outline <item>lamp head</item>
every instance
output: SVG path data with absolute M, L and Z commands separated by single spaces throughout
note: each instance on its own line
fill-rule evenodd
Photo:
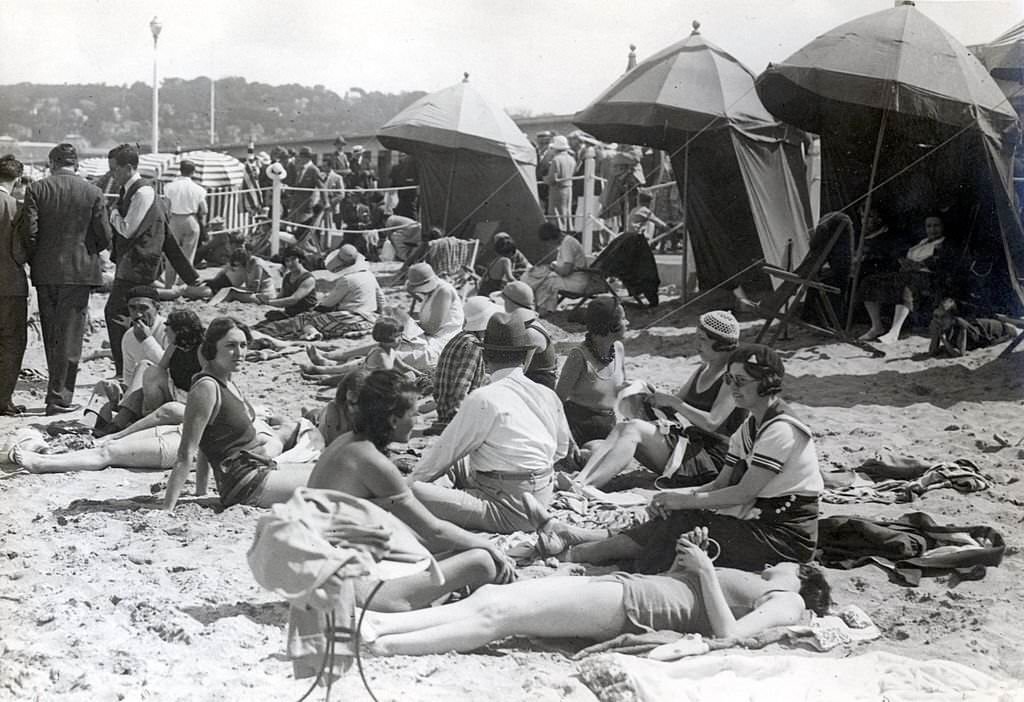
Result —
M 153 38 L 155 44 L 160 34 L 162 29 L 162 24 L 155 15 L 150 23 L 150 27 Z

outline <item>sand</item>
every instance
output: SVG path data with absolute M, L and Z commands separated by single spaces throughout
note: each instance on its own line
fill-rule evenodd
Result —
M 260 510 L 242 506 L 220 511 L 213 498 L 184 500 L 172 515 L 158 507 L 165 473 L 109 469 L 102 472 L 15 476 L 0 480 L 0 700 L 295 700 L 307 689 L 308 681 L 295 681 L 283 652 L 287 607 L 255 584 L 244 560 Z M 883 447 L 931 461 L 970 457 L 995 481 L 992 490 L 965 495 L 946 489 L 927 493 L 912 504 L 825 505 L 825 513 L 896 517 L 908 511 L 925 510 L 941 523 L 994 526 L 1008 544 L 1004 561 L 979 581 L 959 582 L 951 576 L 928 577 L 915 589 L 894 584 L 876 567 L 828 571 L 839 604 L 858 603 L 884 632 L 881 639 L 819 656 L 847 656 L 868 648 L 911 656 L 955 660 L 991 674 L 1024 681 L 1024 627 L 1020 626 L 1024 488 L 1020 476 L 1024 447 L 1013 445 L 1024 435 L 1024 350 L 1000 360 L 998 346 L 955 361 L 924 358 L 927 339 L 909 335 L 879 360 L 854 347 L 799 333 L 781 344 L 788 371 L 784 393 L 814 430 L 822 466 L 831 478 L 842 478 Z M 574 677 L 575 665 L 568 657 L 578 643 L 515 640 L 494 644 L 476 653 L 366 660 L 366 674 L 379 700 L 593 700 L 591 693 Z M 687 310 L 644 330 L 645 324 L 673 308 L 671 299 L 656 312 L 629 310 L 632 327 L 626 338 L 628 374 L 673 390 L 695 366 L 694 310 Z M 316 404 L 322 389 L 300 378 L 293 357 L 246 364 L 236 380 L 252 400 L 288 417 Z M 20 382 L 15 398 L 38 413 L 21 419 L 0 418 L 0 444 L 20 427 L 42 423 L 43 381 Z M 76 401 L 84 402 L 94 381 L 112 375 L 112 361 L 103 359 L 83 364 Z M 582 338 L 582 328 L 559 311 L 550 322 L 562 353 Z M 260 311 L 234 302 L 213 309 L 192 302 L 205 321 L 226 311 L 254 322 Z M 106 337 L 101 311 L 105 296 L 96 294 L 92 306 L 96 323 L 86 342 L 87 351 L 98 349 Z M 334 699 L 369 699 L 354 671 L 335 686 Z M 46 373 L 40 341 L 32 334 L 24 365 Z M 759 323 L 749 318 L 743 323 L 745 338 L 755 336 Z M 552 569 L 537 563 L 526 574 L 543 576 Z

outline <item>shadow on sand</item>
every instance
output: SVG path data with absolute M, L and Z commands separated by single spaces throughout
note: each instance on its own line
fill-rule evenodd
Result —
M 85 499 L 74 500 L 65 507 L 54 510 L 54 517 L 68 517 L 93 513 L 115 513 L 141 511 L 164 511 L 162 495 L 140 495 L 127 498 L 99 500 Z M 179 500 L 179 505 L 192 504 L 219 512 L 223 509 L 217 496 Z

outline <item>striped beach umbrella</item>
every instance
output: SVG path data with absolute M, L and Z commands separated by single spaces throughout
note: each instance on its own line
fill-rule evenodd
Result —
M 227 187 L 237 187 L 241 185 L 244 175 L 243 165 L 235 158 L 226 154 L 208 151 L 193 151 L 182 154 L 179 161 L 170 162 L 160 179 L 167 181 L 171 180 L 179 175 L 179 166 L 180 160 L 190 160 L 195 164 L 196 168 L 193 179 L 207 189 Z
M 105 157 L 91 157 L 79 160 L 78 165 L 78 174 L 83 177 L 95 179 L 104 175 L 109 171 L 108 159 Z
M 142 177 L 158 179 L 162 177 L 165 171 L 180 158 L 177 154 L 169 153 L 161 153 L 153 154 L 148 153 L 139 155 L 139 163 L 138 172 Z

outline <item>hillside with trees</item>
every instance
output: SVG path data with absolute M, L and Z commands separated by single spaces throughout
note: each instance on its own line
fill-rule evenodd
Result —
M 383 93 L 351 88 L 343 97 L 321 85 L 310 87 L 293 84 L 275 86 L 234 77 L 216 81 L 216 143 L 297 139 L 336 134 L 369 134 L 425 93 L 421 92 Z M 26 83 L 0 86 L 0 133 L 22 141 L 54 142 L 76 134 L 96 148 L 127 142 L 147 143 L 150 139 L 152 90 L 149 84 L 137 82 L 130 86 L 111 86 L 103 84 L 47 85 Z M 196 146 L 209 144 L 210 79 L 202 77 L 191 80 L 164 78 L 160 92 L 160 145 Z

